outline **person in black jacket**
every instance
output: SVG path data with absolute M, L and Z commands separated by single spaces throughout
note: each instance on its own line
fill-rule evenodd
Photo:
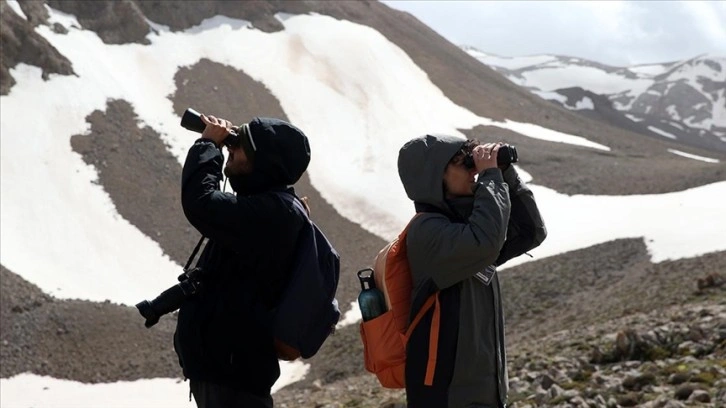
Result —
M 201 115 L 206 127 L 201 136 L 189 150 L 183 169 L 181 199 L 186 219 L 209 240 L 200 257 L 198 265 L 202 267 L 201 291 L 184 302 L 179 311 L 174 343 L 185 378 L 190 379 L 190 389 L 199 408 L 232 407 L 272 407 L 271 387 L 281 374 L 271 332 L 265 325 L 260 311 L 270 307 L 278 300 L 291 267 L 298 234 L 306 220 L 274 191 L 285 191 L 294 194 L 292 186 L 306 170 L 310 159 L 310 149 L 307 137 L 295 126 L 277 119 L 257 118 L 239 128 L 234 128 L 229 121 L 211 116 Z M 236 194 L 221 191 L 223 159 L 222 149 L 226 142 L 229 156 L 223 170 Z M 229 144 L 227 137 L 232 130 L 240 133 L 240 145 Z

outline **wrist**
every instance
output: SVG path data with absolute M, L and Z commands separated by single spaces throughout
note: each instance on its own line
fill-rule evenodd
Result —
M 218 141 L 211 137 L 206 136 L 202 136 L 202 139 L 208 141 L 212 143 L 217 147 L 220 148 L 222 143 L 220 142 L 222 141 Z
M 206 137 L 201 137 L 195 141 L 195 144 L 213 144 L 216 148 L 220 148 L 219 144 L 214 141 L 213 139 Z
M 504 181 L 502 170 L 497 167 L 491 167 L 482 170 L 479 174 L 477 180 L 489 180 Z

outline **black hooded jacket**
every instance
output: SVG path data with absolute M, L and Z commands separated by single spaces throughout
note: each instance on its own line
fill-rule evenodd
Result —
M 182 174 L 182 207 L 189 222 L 203 235 L 209 238 L 197 265 L 203 268 L 202 290 L 186 300 L 180 309 L 174 343 L 185 378 L 217 383 L 262 396 L 270 396 L 270 390 L 280 373 L 271 333 L 261 318 L 261 311 L 274 304 L 283 288 L 291 263 L 298 235 L 305 221 L 288 203 L 273 191 L 287 191 L 294 194 L 292 187 L 306 169 L 310 159 L 310 149 L 306 136 L 296 127 L 277 119 L 255 118 L 249 125 L 251 143 L 244 144 L 248 157 L 253 156 L 252 174 L 228 179 L 237 194 L 221 192 L 220 186 L 224 158 L 221 150 L 210 140 L 199 138 L 189 150 Z

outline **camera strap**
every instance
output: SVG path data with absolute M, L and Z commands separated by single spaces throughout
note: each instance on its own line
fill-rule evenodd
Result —
M 203 242 L 206 237 L 202 236 L 196 245 L 184 267 L 184 271 L 187 271 L 191 265 L 199 250 Z M 225 192 L 224 191 L 226 188 L 227 182 L 227 178 L 224 179 L 224 184 L 221 191 Z
M 196 245 L 191 254 L 184 268 L 185 271 L 187 271 L 199 250 L 203 242 L 206 237 L 202 236 L 199 241 Z

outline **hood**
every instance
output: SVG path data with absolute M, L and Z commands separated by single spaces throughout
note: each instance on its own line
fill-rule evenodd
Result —
M 310 160 L 311 152 L 308 139 L 301 130 L 289 123 L 278 119 L 256 117 L 248 124 L 249 136 L 249 143 L 243 143 L 247 156 L 253 158 L 253 171 L 249 174 L 229 178 L 230 184 L 236 193 L 247 194 L 253 194 L 276 188 L 289 186 L 296 183 L 306 170 Z
M 409 141 L 400 149 L 398 159 L 398 169 L 400 177 L 408 197 L 416 203 L 431 205 L 444 211 L 449 212 L 451 208 L 447 205 L 444 194 L 443 183 L 444 172 L 449 161 L 463 146 L 465 140 L 459 137 L 440 135 L 427 135 Z

